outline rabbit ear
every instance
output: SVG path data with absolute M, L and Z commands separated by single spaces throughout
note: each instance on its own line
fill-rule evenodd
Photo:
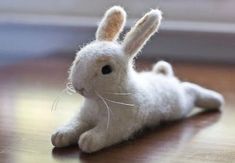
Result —
M 156 9 L 154 10 L 152 10 L 144 15 L 140 20 L 139 19 L 133 28 L 128 32 L 124 39 L 123 44 L 123 49 L 126 54 L 130 56 L 134 56 L 137 52 L 139 52 L 144 45 L 147 41 L 158 29 L 161 22 L 162 16 L 162 14 L 160 10 Z
M 106 11 L 106 12 L 101 22 L 100 23 L 96 33 L 96 39 L 100 41 L 112 41 L 117 39 L 120 33 L 123 29 L 126 19 L 126 13 L 122 7 L 118 6 L 115 6 Z

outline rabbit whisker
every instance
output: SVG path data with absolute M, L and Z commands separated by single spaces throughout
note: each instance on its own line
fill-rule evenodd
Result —
M 123 105 L 133 107 L 136 105 L 122 102 L 111 100 L 107 98 L 103 98 L 106 100 L 112 103 Z
M 106 107 L 108 117 L 107 118 L 107 130 L 109 128 L 110 120 L 110 112 L 112 112 L 112 111 L 105 100 L 105 98 L 99 94 L 99 93 L 95 91 L 96 95 L 102 100 Z
M 67 92 L 67 93 L 71 95 L 71 94 L 76 93 L 76 92 L 74 88 L 71 83 L 72 82 L 70 82 L 66 84 Z
M 73 89 L 69 88 L 66 88 L 66 93 L 70 95 L 74 95 L 72 94 L 76 93 Z
M 123 96 L 127 95 L 131 95 L 133 93 L 126 93 L 114 92 L 115 93 L 111 92 L 105 92 L 105 94 L 109 94 L 118 95 L 125 95 Z
M 76 94 L 76 92 L 73 87 L 71 83 L 70 82 L 66 84 L 66 88 L 61 91 L 56 97 L 53 102 L 51 110 L 51 112 L 55 110 L 56 110 L 58 104 L 65 92 L 66 93 L 69 95 L 73 95 L 75 92 Z
M 67 88 L 64 89 L 58 94 L 54 100 L 52 105 L 51 112 L 55 110 L 56 110 L 58 103 L 61 99 L 61 98 L 63 95 L 67 90 Z

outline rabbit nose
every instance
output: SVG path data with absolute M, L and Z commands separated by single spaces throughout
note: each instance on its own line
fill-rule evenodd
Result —
M 75 87 L 76 92 L 81 93 L 79 94 L 84 95 L 85 89 L 83 88 L 79 88 Z

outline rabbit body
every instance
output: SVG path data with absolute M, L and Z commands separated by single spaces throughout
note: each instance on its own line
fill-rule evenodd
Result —
M 112 145 L 128 139 L 136 132 L 146 127 L 150 127 L 158 125 L 162 121 L 170 121 L 180 119 L 186 117 L 195 106 L 209 109 L 220 108 L 223 102 L 223 98 L 219 93 L 201 87 L 193 83 L 183 82 L 179 81 L 175 76 L 170 64 L 163 61 L 156 63 L 151 71 L 138 73 L 134 69 L 134 57 L 139 52 L 146 42 L 157 30 L 161 21 L 161 12 L 158 10 L 152 10 L 139 20 L 126 36 L 122 42 L 117 42 L 116 40 L 124 25 L 126 16 L 125 12 L 121 7 L 115 6 L 108 10 L 100 24 L 96 34 L 96 40 L 86 46 L 79 51 L 72 65 L 69 78 L 71 81 L 75 90 L 85 97 L 83 104 L 78 113 L 66 124 L 57 130 L 52 136 L 52 144 L 57 147 L 62 147 L 77 143 L 82 151 L 90 153 Z

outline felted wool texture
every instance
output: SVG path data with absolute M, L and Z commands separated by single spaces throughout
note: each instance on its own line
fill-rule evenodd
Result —
M 78 143 L 80 149 L 85 152 L 91 153 L 128 139 L 136 132 L 146 127 L 156 126 L 162 121 L 171 121 L 181 119 L 187 116 L 195 106 L 207 109 L 221 109 L 223 102 L 223 98 L 221 94 L 192 83 L 179 81 L 175 76 L 171 65 L 164 61 L 160 61 L 154 65 L 152 71 L 137 73 L 134 68 L 133 61 L 135 57 L 149 39 L 158 29 L 162 20 L 161 11 L 157 9 L 152 10 L 145 14 L 132 28 L 126 35 L 122 42 L 117 42 L 118 36 L 123 29 L 126 19 L 126 14 L 123 8 L 119 6 L 114 6 L 107 11 L 98 28 L 95 40 L 84 47 L 78 52 L 70 70 L 69 78 L 76 92 L 84 95 L 84 101 L 82 106 L 79 111 L 68 123 L 56 130 L 51 139 L 54 146 L 59 147 L 67 146 Z M 108 64 L 112 69 L 112 72 L 108 74 L 102 74 L 102 68 Z

